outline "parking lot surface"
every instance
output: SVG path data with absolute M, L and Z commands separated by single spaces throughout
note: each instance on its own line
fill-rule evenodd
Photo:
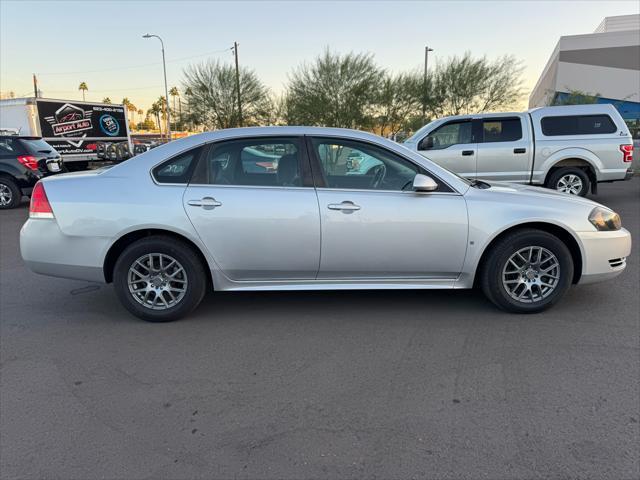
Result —
M 609 283 L 574 287 L 558 306 L 540 315 L 517 316 L 499 312 L 477 291 L 440 291 L 237 293 L 210 294 L 190 318 L 170 324 L 149 324 L 132 317 L 120 305 L 111 286 L 37 276 L 26 269 L 19 256 L 18 232 L 27 215 L 26 203 L 21 209 L 0 212 L 0 477 L 41 479 L 382 478 L 477 479 L 550 478 L 637 479 L 640 475 L 640 300 L 639 295 L 640 177 L 628 182 L 602 185 L 596 200 L 618 211 L 635 242 L 626 273 Z

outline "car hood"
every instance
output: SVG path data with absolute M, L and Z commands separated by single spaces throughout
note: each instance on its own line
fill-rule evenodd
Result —
M 586 198 L 559 192 L 558 191 L 546 188 L 520 184 L 506 182 L 486 181 L 482 181 L 490 185 L 490 190 L 494 192 L 498 192 L 518 194 L 519 197 L 526 196 L 531 197 L 533 202 L 536 198 L 540 199 L 555 200 L 594 207 L 603 205 Z

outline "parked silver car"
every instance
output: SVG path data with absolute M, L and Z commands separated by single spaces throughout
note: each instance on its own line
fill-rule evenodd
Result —
M 492 302 L 505 310 L 524 313 L 541 311 L 559 300 L 572 283 L 587 283 L 612 278 L 623 272 L 631 246 L 630 233 L 621 227 L 619 215 L 589 200 L 531 186 L 466 181 L 397 143 L 367 133 L 339 129 L 296 127 L 273 127 L 226 130 L 192 136 L 158 147 L 110 169 L 58 176 L 41 180 L 34 189 L 29 217 L 20 234 L 21 253 L 27 265 L 37 273 L 113 284 L 122 303 L 133 314 L 150 321 L 171 321 L 188 313 L 198 305 L 207 290 L 397 289 L 470 288 L 478 284 Z M 241 160 L 245 151 L 277 152 L 277 168 L 256 170 Z M 371 169 L 347 169 L 347 162 L 355 157 L 378 159 L 380 165 Z

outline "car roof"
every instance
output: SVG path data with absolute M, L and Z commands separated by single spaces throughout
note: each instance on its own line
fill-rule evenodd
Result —
M 335 136 L 342 137 L 357 138 L 365 140 L 370 140 L 379 141 L 381 137 L 370 133 L 352 129 L 328 127 L 296 126 L 269 126 L 265 127 L 247 127 L 235 128 L 212 131 L 194 135 L 186 138 L 191 138 L 196 139 L 200 142 L 206 142 L 216 140 L 256 136 L 293 135 L 297 136 L 302 135 Z

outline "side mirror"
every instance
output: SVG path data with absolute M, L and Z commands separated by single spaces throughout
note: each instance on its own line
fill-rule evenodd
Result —
M 432 192 L 438 190 L 438 184 L 430 177 L 426 175 L 420 174 L 416 174 L 413 183 L 413 190 L 416 192 Z
M 434 144 L 433 137 L 429 136 L 427 136 L 421 141 L 419 146 L 419 150 L 428 150 L 433 149 Z

